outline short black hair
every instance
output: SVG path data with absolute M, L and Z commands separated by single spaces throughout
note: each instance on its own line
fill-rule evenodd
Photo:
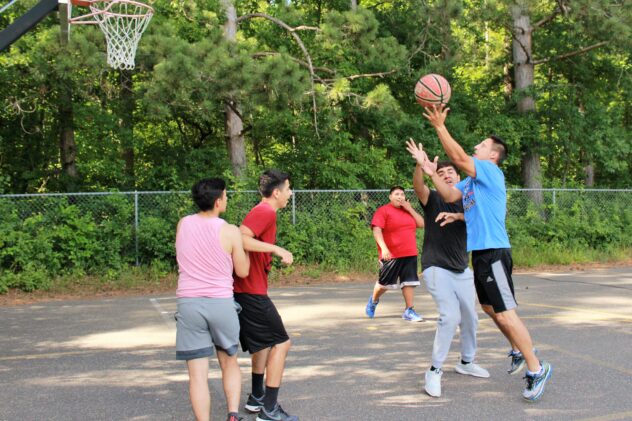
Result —
M 404 192 L 405 192 L 405 190 L 402 186 L 396 185 L 390 188 L 389 195 L 395 191 L 396 190 L 400 190 Z
M 488 136 L 493 140 L 494 145 L 493 149 L 497 152 L 499 153 L 498 164 L 500 164 L 505 160 L 509 153 L 508 147 L 506 143 L 503 139 L 498 136 L 492 134 L 492 135 Z
M 275 189 L 280 188 L 285 184 L 286 180 L 289 180 L 290 178 L 289 174 L 275 169 L 265 171 L 260 177 L 259 180 L 259 191 L 263 197 L 268 198 L 270 197 Z
M 443 168 L 450 167 L 451 167 L 458 173 L 459 170 L 458 169 L 454 163 L 450 161 L 440 161 L 437 163 L 437 167 L 436 169 L 437 171 Z
M 208 178 L 198 181 L 192 188 L 192 193 L 193 201 L 201 211 L 205 211 L 213 209 L 217 200 L 222 197 L 223 192 L 226 188 L 226 183 L 223 179 L 217 178 Z

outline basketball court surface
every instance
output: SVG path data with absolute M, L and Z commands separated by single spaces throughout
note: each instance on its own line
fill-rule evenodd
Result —
M 516 291 L 521 313 L 542 356 L 554 365 L 554 372 L 543 399 L 533 404 L 522 400 L 523 375 L 508 376 L 507 344 L 487 317 L 480 313 L 478 363 L 490 370 L 491 379 L 479 379 L 454 373 L 453 368 L 459 358 L 458 345 L 454 344 L 444 369 L 442 398 L 431 398 L 423 392 L 423 372 L 428 368 L 437 315 L 432 301 L 423 286 L 416 291 L 416 309 L 426 317 L 420 324 L 402 321 L 402 298 L 398 291 L 385 294 L 372 321 L 364 315 L 364 306 L 373 284 L 371 280 L 363 284 L 325 285 L 275 289 L 271 292 L 293 340 L 279 400 L 289 412 L 307 420 L 632 420 L 632 268 L 614 268 L 580 272 L 516 275 Z M 174 360 L 175 325 L 172 318 L 176 303 L 173 295 L 44 303 L 0 308 L 0 420 L 193 420 L 187 393 L 187 376 L 184 364 Z M 225 420 L 225 408 L 216 360 L 212 360 L 210 380 L 212 394 L 213 420 Z M 250 368 L 248 355 L 239 353 L 243 376 L 242 407 L 249 391 Z M 242 412 L 246 420 L 256 419 Z

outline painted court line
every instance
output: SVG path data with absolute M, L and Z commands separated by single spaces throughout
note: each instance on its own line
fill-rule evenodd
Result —
M 173 317 L 173 313 L 164 310 L 164 309 L 160 304 L 156 298 L 151 298 L 149 300 L 153 306 L 161 316 L 163 320 L 170 330 L 171 329 L 175 329 L 175 321 Z

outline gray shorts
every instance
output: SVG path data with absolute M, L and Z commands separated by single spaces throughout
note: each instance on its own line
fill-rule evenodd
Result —
M 177 331 L 176 338 L 176 360 L 189 360 L 213 356 L 213 349 L 212 344 L 216 348 L 225 352 L 230 356 L 234 355 L 238 352 L 239 336 L 239 326 L 238 313 L 241 308 L 232 298 L 177 298 L 177 311 L 175 315 Z

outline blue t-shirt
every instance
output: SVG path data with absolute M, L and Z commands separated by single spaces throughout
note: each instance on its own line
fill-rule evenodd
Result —
M 506 211 L 506 192 L 504 175 L 498 166 L 490 161 L 473 158 L 476 174 L 474 178 L 468 177 L 460 182 L 455 186 L 462 192 L 462 197 L 467 233 L 467 251 L 503 248 L 511 248 L 505 225 Z

